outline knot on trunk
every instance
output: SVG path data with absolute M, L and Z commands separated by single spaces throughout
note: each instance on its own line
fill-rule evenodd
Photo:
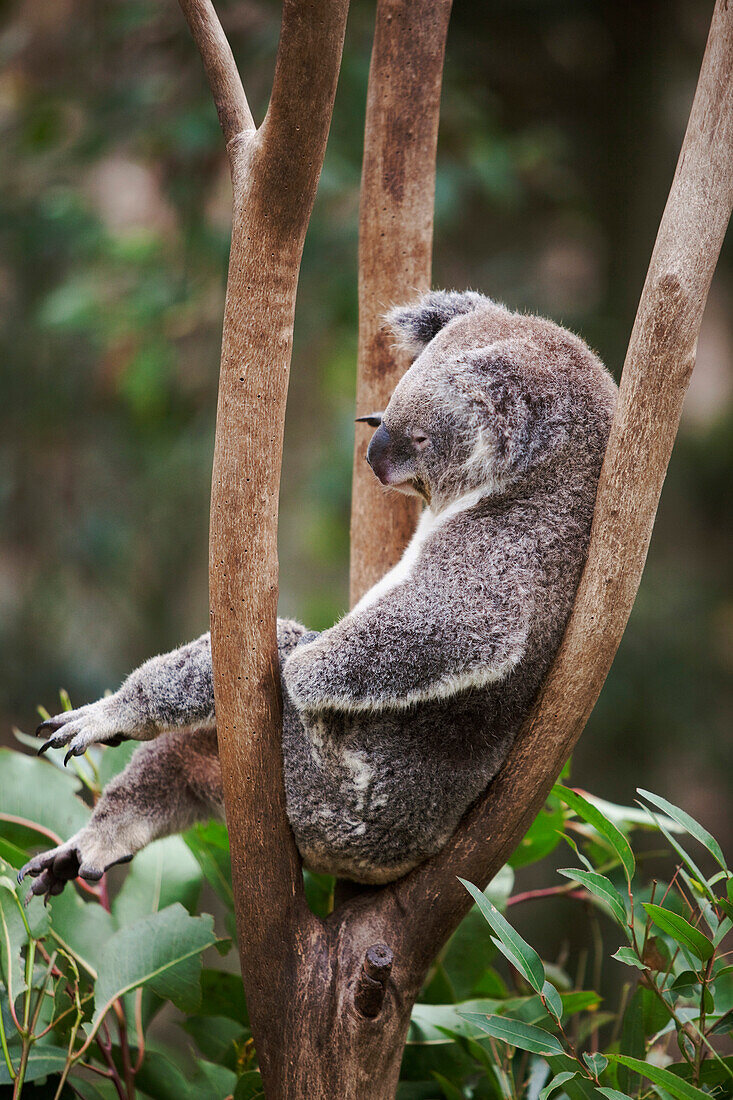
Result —
M 362 1016 L 374 1019 L 379 1013 L 383 1004 L 394 958 L 392 950 L 385 943 L 377 943 L 367 948 L 357 982 L 353 1003 Z

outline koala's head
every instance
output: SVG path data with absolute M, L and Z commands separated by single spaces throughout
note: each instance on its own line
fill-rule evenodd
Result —
M 385 411 L 360 418 L 376 428 L 366 458 L 380 481 L 388 487 L 424 497 L 433 507 L 442 507 L 466 493 L 481 488 L 500 494 L 523 480 L 599 471 L 615 402 L 616 385 L 598 359 L 578 337 L 545 319 L 513 313 L 478 293 L 434 291 L 412 305 L 393 310 L 386 318 L 399 342 L 416 357 L 397 386 Z

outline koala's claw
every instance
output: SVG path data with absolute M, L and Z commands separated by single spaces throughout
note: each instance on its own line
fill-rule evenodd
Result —
M 36 736 L 51 734 L 38 751 L 38 755 L 45 753 L 48 749 L 69 746 L 63 762 L 65 766 L 71 757 L 83 755 L 91 744 L 117 745 L 131 738 L 119 729 L 122 717 L 118 706 L 116 709 L 111 698 L 107 698 L 96 703 L 57 715 L 42 722 L 36 730 Z
M 67 883 L 79 877 L 91 882 L 99 881 L 110 867 L 119 863 L 129 862 L 133 855 L 119 846 L 103 841 L 91 825 L 83 830 L 66 843 L 35 856 L 22 867 L 17 877 L 20 884 L 27 875 L 34 879 L 27 900 L 35 896 L 51 897 L 60 894 Z

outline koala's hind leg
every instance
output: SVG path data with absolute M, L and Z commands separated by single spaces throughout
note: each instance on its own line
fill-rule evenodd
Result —
M 62 891 L 65 883 L 79 876 L 95 881 L 113 864 L 129 861 L 135 853 L 154 840 L 186 829 L 196 822 L 223 815 L 223 796 L 215 730 L 199 730 L 194 732 L 167 734 L 137 750 L 126 768 L 108 784 L 87 825 L 67 842 L 30 860 L 19 873 L 19 882 L 29 873 L 35 880 L 30 891 L 36 895 L 55 895 Z

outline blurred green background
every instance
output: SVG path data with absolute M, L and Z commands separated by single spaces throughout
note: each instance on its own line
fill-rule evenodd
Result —
M 175 0 L 23 0 L 5 5 L 0 47 L 1 202 L 0 207 L 0 740 L 11 744 L 11 726 L 34 727 L 36 703 L 55 710 L 60 686 L 78 703 L 95 698 L 151 653 L 179 645 L 207 627 L 207 524 L 219 346 L 228 245 L 230 188 L 218 124 L 199 60 Z M 439 145 L 434 285 L 478 288 L 517 308 L 546 313 L 582 333 L 618 376 L 646 266 L 682 139 L 712 8 L 709 0 L 496 0 L 481 4 L 457 0 L 449 36 Z M 732 438 L 733 249 L 728 241 L 711 291 L 694 376 L 642 588 L 616 663 L 575 758 L 573 780 L 605 797 L 629 803 L 638 783 L 666 795 L 698 816 L 731 848 L 733 601 L 730 584 Z M 373 4 L 354 0 L 330 143 L 302 269 L 285 452 L 280 543 L 282 611 L 321 629 L 346 609 L 350 472 L 354 412 L 358 187 Z M 257 121 L 266 107 L 278 34 L 279 5 L 271 0 L 219 3 Z

